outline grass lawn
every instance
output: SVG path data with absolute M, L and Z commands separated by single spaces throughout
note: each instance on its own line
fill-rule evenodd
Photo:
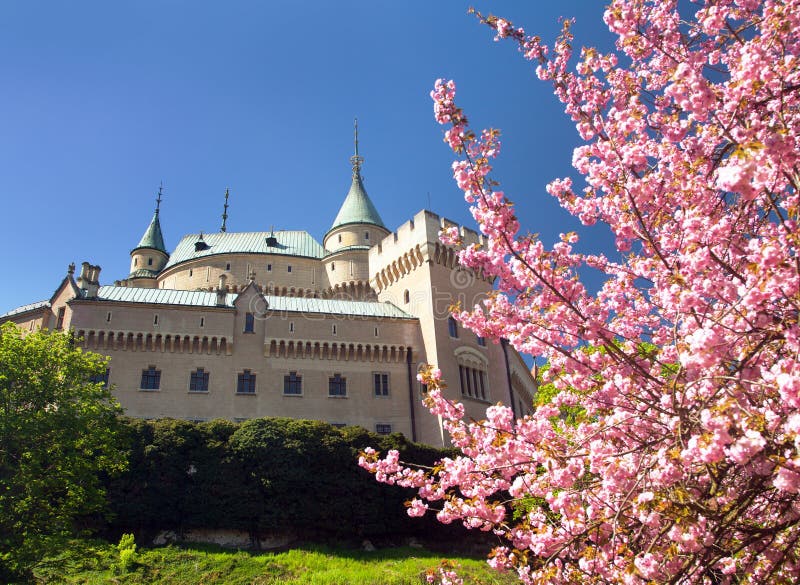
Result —
M 425 570 L 439 566 L 442 559 L 440 555 L 418 548 L 392 548 L 368 552 L 357 549 L 337 549 L 320 546 L 302 547 L 279 553 L 264 553 L 244 551 L 233 551 L 206 545 L 173 546 L 138 549 L 136 562 L 127 573 L 122 574 L 117 566 L 119 555 L 114 545 L 98 541 L 77 541 L 74 546 L 83 553 L 80 560 L 54 559 L 51 565 L 40 570 L 37 575 L 39 583 L 102 584 L 155 584 L 176 585 L 209 584 L 242 585 L 246 584 L 379 585 L 414 585 L 425 583 Z M 510 575 L 500 575 L 490 569 L 483 559 L 453 558 L 459 573 L 469 584 L 508 585 L 518 582 Z

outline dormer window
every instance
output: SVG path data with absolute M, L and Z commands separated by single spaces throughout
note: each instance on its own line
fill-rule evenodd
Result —
M 278 242 L 277 238 L 273 235 L 271 235 L 265 238 L 267 247 L 276 247 L 278 246 Z
M 201 239 L 194 243 L 195 248 L 195 252 L 198 252 L 206 250 L 210 248 L 211 247 L 202 240 L 203 239 Z

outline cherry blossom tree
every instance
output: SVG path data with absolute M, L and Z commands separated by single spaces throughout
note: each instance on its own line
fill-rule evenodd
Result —
M 496 278 L 496 291 L 479 306 L 459 310 L 455 316 L 481 336 L 508 339 L 519 351 L 545 357 L 550 365 L 545 377 L 556 388 L 551 401 L 518 421 L 503 404 L 489 407 L 484 421 L 465 421 L 463 407 L 442 397 L 444 382 L 434 367 L 422 376 L 429 386 L 428 406 L 441 417 L 461 455 L 428 470 L 399 462 L 397 453 L 364 452 L 360 463 L 377 474 L 377 480 L 419 489 L 407 512 L 414 517 L 435 509 L 439 520 L 495 533 L 500 541 L 488 561 L 500 570 L 515 570 L 524 583 L 794 583 L 800 581 L 800 232 L 798 228 L 800 169 L 800 0 L 725 0 L 690 3 L 673 0 L 613 0 L 603 19 L 616 38 L 616 54 L 583 48 L 574 59 L 569 20 L 552 48 L 501 17 L 476 15 L 498 38 L 515 42 L 540 79 L 550 82 L 583 141 L 573 152 L 573 165 L 586 179 L 582 189 L 567 178 L 553 180 L 546 190 L 585 225 L 605 223 L 616 238 L 614 255 L 578 253 L 576 233 L 566 233 L 551 247 L 521 231 L 513 205 L 489 174 L 500 147 L 498 131 L 472 132 L 455 99 L 455 83 L 438 79 L 432 94 L 436 119 L 446 127 L 445 140 L 458 155 L 453 174 L 486 238 L 486 246 L 462 248 L 461 264 Z M 605 281 L 595 294 L 579 278 L 584 266 L 601 271 Z M 441 235 L 449 245 L 459 245 L 455 231 Z M 456 581 L 449 571 L 440 576 L 443 582 Z

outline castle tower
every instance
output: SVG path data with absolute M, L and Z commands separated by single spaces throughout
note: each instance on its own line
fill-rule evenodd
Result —
M 323 238 L 323 245 L 328 254 L 324 260 L 324 264 L 330 285 L 327 296 L 359 300 L 374 300 L 374 294 L 369 285 L 368 250 L 390 233 L 386 228 L 377 210 L 368 195 L 364 186 L 360 171 L 364 159 L 358 154 L 358 128 L 356 119 L 355 126 L 355 154 L 351 157 L 352 169 L 352 182 L 347 195 L 331 227 Z
M 450 307 L 456 304 L 470 310 L 492 291 L 492 280 L 460 265 L 456 249 L 439 242 L 439 232 L 444 229 L 457 228 L 463 247 L 484 245 L 482 236 L 474 231 L 454 223 L 427 210 L 423 210 L 373 247 L 369 253 L 371 284 L 379 302 L 390 302 L 419 319 L 424 348 L 415 349 L 412 366 L 415 370 L 422 363 L 430 363 L 440 368 L 448 386 L 444 396 L 464 403 L 468 417 L 483 418 L 487 406 L 499 401 L 515 406 L 521 399 L 529 405 L 530 399 L 526 393 L 512 393 L 511 382 L 514 368 L 528 370 L 515 354 L 511 357 L 521 363 L 508 363 L 503 345 L 479 337 L 455 321 L 450 315 Z M 417 399 L 419 432 L 421 436 L 432 437 L 440 434 L 435 418 L 426 415 L 426 410 Z
M 159 186 L 156 208 L 152 220 L 143 235 L 138 245 L 130 252 L 131 258 L 130 273 L 127 279 L 127 286 L 147 288 L 156 288 L 157 284 L 156 277 L 166 264 L 169 258 L 164 243 L 159 217 L 161 198 L 163 186 Z

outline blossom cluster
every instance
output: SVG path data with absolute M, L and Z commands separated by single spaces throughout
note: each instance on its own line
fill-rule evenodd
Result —
M 462 453 L 425 472 L 398 461 L 396 454 L 365 453 L 361 463 L 385 481 L 416 488 L 419 494 L 408 506 L 413 517 L 435 509 L 439 520 L 495 533 L 504 543 L 493 551 L 489 563 L 501 570 L 515 570 L 523 583 L 784 583 L 800 581 L 800 210 L 800 0 L 724 0 L 686 4 L 673 0 L 613 0 L 604 21 L 617 38 L 615 54 L 586 49 L 574 56 L 569 20 L 552 48 L 503 18 L 478 16 L 500 38 L 514 42 L 542 80 L 550 82 L 582 139 L 571 160 L 586 184 L 577 190 L 571 178 L 555 179 L 546 190 L 585 225 L 604 223 L 615 236 L 616 256 L 577 252 L 578 234 L 566 233 L 552 247 L 521 231 L 512 203 L 489 176 L 500 146 L 497 130 L 474 134 L 456 103 L 454 81 L 437 80 L 432 95 L 436 120 L 447 127 L 444 140 L 462 158 L 453 164 L 454 177 L 485 237 L 485 246 L 462 249 L 460 263 L 495 279 L 497 291 L 477 305 L 455 315 L 480 336 L 508 339 L 519 351 L 547 358 L 555 396 L 529 416 L 515 420 L 509 407 L 492 406 L 483 421 L 465 421 L 463 408 L 449 400 L 435 371 L 422 373 L 430 389 L 427 400 Z M 597 292 L 589 292 L 579 276 L 586 265 L 602 272 L 606 280 Z

